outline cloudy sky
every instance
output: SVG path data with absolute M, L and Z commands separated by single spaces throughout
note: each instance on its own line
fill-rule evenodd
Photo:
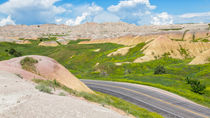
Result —
M 120 21 L 138 25 L 162 25 L 166 24 L 189 23 L 210 23 L 210 0 L 0 0 L 0 26 L 3 26 L 7 24 L 25 24 L 27 25 L 52 23 L 55 24 L 78 25 L 87 22 L 95 22 L 99 23 L 106 22 L 118 22 Z

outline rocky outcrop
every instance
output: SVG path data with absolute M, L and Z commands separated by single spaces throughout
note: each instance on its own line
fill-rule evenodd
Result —
M 172 40 L 169 38 L 165 36 L 160 36 L 154 40 L 146 45 L 144 47 L 142 50 L 144 54 L 144 56 L 136 59 L 137 60 L 133 61 L 137 63 L 144 62 L 157 59 L 165 55 L 173 58 L 182 59 L 191 57 L 191 58 L 195 57 L 205 51 L 209 49 L 210 49 L 210 43 L 200 42 L 181 41 L 176 41 Z
M 29 80 L 34 79 L 55 80 L 56 80 L 67 87 L 72 89 L 74 90 L 87 92 L 91 93 L 95 93 L 90 89 L 78 79 L 64 67 L 53 59 L 44 56 L 30 55 L 32 56 L 27 56 L 15 58 L 9 60 L 3 61 L 0 62 L 0 71 L 5 71 L 17 74 L 24 78 Z M 20 63 L 21 60 L 25 58 L 26 57 L 31 57 L 39 61 L 38 62 L 36 65 L 35 65 L 37 73 L 30 72 L 23 69 Z
M 87 23 L 75 26 L 59 25 L 52 24 L 36 25 L 26 26 L 28 25 L 14 25 L 16 26 L 11 25 L 0 27 L 0 36 L 4 37 L 4 39 L 12 39 L 7 37 L 17 37 L 17 39 L 21 38 L 28 39 L 32 39 L 36 40 L 40 37 L 53 35 L 67 40 L 86 39 L 90 39 L 94 40 L 97 39 L 115 39 L 119 37 L 130 35 L 140 36 L 160 34 L 171 34 L 169 33 L 183 34 L 184 31 L 189 30 L 190 30 L 189 33 L 195 33 L 196 37 L 200 37 L 199 35 L 197 36 L 196 32 L 204 32 L 205 36 L 207 31 L 208 32 L 209 32 L 208 28 L 208 24 L 182 24 L 166 25 L 154 26 L 156 25 L 144 26 L 137 26 L 133 24 L 130 24 L 122 22 L 117 22 L 119 23 L 100 23 L 102 24 L 94 23 Z M 181 38 L 181 35 L 177 36 Z M 177 38 L 176 34 L 175 37 L 173 38 Z

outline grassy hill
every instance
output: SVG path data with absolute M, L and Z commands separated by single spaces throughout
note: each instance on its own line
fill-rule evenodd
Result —
M 39 41 L 32 41 L 32 44 L 26 44 L 22 45 L 13 43 L 0 42 L 0 60 L 4 60 L 9 59 L 15 56 L 9 52 L 12 48 L 17 52 L 22 55 L 39 55 L 48 56 L 55 59 L 63 65 L 76 76 L 83 79 L 91 79 L 100 80 L 115 81 L 128 82 L 132 83 L 143 84 L 156 87 L 173 92 L 205 106 L 210 107 L 210 64 L 196 65 L 187 65 L 193 59 L 187 58 L 183 60 L 170 58 L 166 55 L 161 58 L 152 61 L 141 63 L 128 63 L 144 55 L 140 50 L 146 43 L 141 43 L 130 49 L 128 53 L 125 56 L 119 55 L 108 57 L 108 54 L 115 51 L 120 48 L 125 47 L 122 45 L 109 43 L 99 44 L 78 44 L 79 41 L 72 41 L 66 46 L 61 45 L 57 47 L 46 47 L 38 46 Z M 192 91 L 191 87 L 186 81 L 187 77 L 194 80 L 195 79 L 206 85 L 206 88 L 203 94 L 199 94 Z M 159 66 L 164 67 L 165 71 L 163 74 L 154 74 L 154 70 Z M 117 62 L 128 62 L 116 65 Z M 101 49 L 97 52 L 93 50 Z

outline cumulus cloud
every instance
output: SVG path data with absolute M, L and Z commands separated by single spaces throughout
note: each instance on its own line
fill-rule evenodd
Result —
M 0 25 L 11 24 L 25 24 L 29 25 L 34 24 L 40 24 L 51 23 L 71 25 L 78 25 L 87 22 L 95 22 L 99 23 L 106 22 L 117 22 L 121 21 L 138 25 L 148 25 L 152 24 L 157 25 L 162 25 L 176 23 L 186 23 L 193 22 L 191 23 L 202 22 L 210 22 L 210 12 L 198 13 L 190 13 L 178 15 L 169 14 L 166 12 L 158 13 L 157 14 L 155 10 L 156 6 L 151 4 L 149 0 L 120 0 L 116 5 L 111 5 L 106 8 L 99 6 L 94 3 L 78 5 L 74 5 L 70 3 L 65 2 L 58 5 L 59 4 L 55 4 L 63 0 L 24 0 L 26 1 L 20 0 L 9 0 L 1 4 L 0 5 Z
M 7 18 L 4 18 L 0 20 L 0 26 L 9 25 L 10 24 L 11 25 L 15 25 L 15 23 L 11 18 L 9 15 Z
M 103 11 L 103 7 L 102 9 L 101 7 L 96 5 L 97 4 L 92 3 L 91 5 L 80 6 L 80 8 L 79 6 L 80 10 L 77 10 L 78 8 L 73 9 L 73 13 L 75 11 L 79 12 L 78 11 L 82 12 L 79 14 L 81 14 L 80 16 L 76 16 L 76 18 L 72 19 L 74 18 L 71 18 L 65 21 L 65 24 L 68 25 L 78 25 L 86 21 L 93 21 L 94 16 L 96 16 L 99 12 Z
M 163 12 L 154 16 L 153 17 L 152 15 L 151 24 L 156 25 L 160 25 L 173 24 L 173 17 L 166 12 Z
M 112 5 L 107 8 L 108 11 L 117 16 L 120 17 L 120 20 L 125 22 L 140 25 L 146 24 L 150 24 L 151 17 L 153 13 L 153 10 L 157 7 L 153 5 L 152 6 L 149 0 L 122 0 L 116 5 Z
M 155 6 L 150 4 L 149 0 L 124 0 L 126 1 L 121 1 L 116 5 L 112 5 L 109 7 L 108 8 L 109 11 L 116 12 L 120 10 L 122 8 L 126 8 L 127 7 L 128 8 L 135 7 L 140 4 L 142 5 L 146 5 L 146 7 L 150 9 L 154 9 L 157 7 Z
M 47 23 L 51 23 L 53 18 L 58 14 L 60 14 L 66 11 L 67 10 L 62 7 L 57 6 L 53 5 L 60 0 L 24 0 L 26 1 L 20 0 L 10 0 L 0 5 L 0 13 L 9 15 L 16 20 L 16 23 L 21 24 L 28 24 Z

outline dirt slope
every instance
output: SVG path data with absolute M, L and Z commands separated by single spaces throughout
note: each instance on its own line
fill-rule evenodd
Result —
M 145 56 L 138 58 L 133 62 L 135 62 L 140 63 L 138 62 L 143 62 L 153 60 L 162 57 L 164 54 L 169 56 L 173 58 L 183 59 L 189 57 L 195 57 L 205 51 L 209 49 L 210 49 L 210 43 L 200 42 L 181 41 L 174 41 L 169 38 L 165 36 L 160 36 L 154 40 L 146 45 L 142 50 L 145 55 Z
M 56 80 L 62 84 L 70 88 L 78 91 L 82 91 L 92 93 L 94 92 L 90 89 L 72 74 L 64 67 L 53 59 L 43 56 L 32 55 L 26 57 L 31 57 L 39 61 L 38 62 L 36 65 L 35 64 L 37 73 L 33 73 L 23 70 L 21 64 L 20 66 L 20 61 L 27 56 L 16 58 L 15 58 L 5 61 L 1 61 L 0 64 L 0 70 L 11 72 L 19 75 L 26 79 L 35 79 L 33 78 L 39 79 Z
M 101 106 L 101 105 L 90 103 L 73 96 L 69 95 L 63 96 L 59 96 L 55 94 L 49 94 L 41 92 L 40 92 L 36 89 L 35 88 L 35 84 L 31 82 L 24 79 L 22 79 L 16 75 L 8 72 L 2 71 L 0 71 L 0 118 L 127 118 L 127 116 L 124 116 L 116 112 Z
M 203 64 L 210 63 L 210 49 L 208 49 L 208 50 L 195 57 L 189 64 L 194 65 Z

